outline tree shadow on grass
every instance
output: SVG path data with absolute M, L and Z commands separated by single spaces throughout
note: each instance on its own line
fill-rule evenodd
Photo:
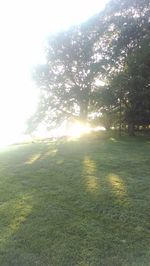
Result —
M 101 143 L 97 142 L 91 143 L 84 141 L 75 142 L 57 143 L 52 148 L 57 151 L 50 153 L 51 147 L 46 145 L 41 156 L 30 164 L 26 163 L 32 154 L 22 162 L 22 174 L 20 171 L 15 172 L 16 191 L 12 196 L 16 203 L 19 193 L 31 196 L 21 204 L 20 211 L 26 213 L 26 204 L 31 206 L 30 211 L 25 215 L 25 219 L 21 218 L 16 229 L 7 237 L 5 242 L 3 242 L 1 259 L 2 265 L 46 265 L 113 265 L 148 265 L 149 261 L 148 252 L 149 243 L 148 232 L 148 205 L 147 184 L 143 183 L 148 181 L 147 174 L 149 164 L 145 170 L 142 183 L 141 176 L 142 172 L 138 166 L 143 155 L 143 151 L 138 158 L 132 148 L 128 149 L 124 145 L 105 142 Z M 6 217 L 9 222 L 4 224 L 3 231 L 8 232 L 13 220 L 16 221 L 19 210 Z M 8 209 L 15 208 L 8 203 L 5 210 L 6 215 Z M 30 180 L 26 183 L 22 184 L 23 180 Z M 129 160 L 135 154 L 135 159 Z M 38 153 L 40 149 L 38 147 L 36 151 Z M 123 155 L 119 152 L 121 148 Z

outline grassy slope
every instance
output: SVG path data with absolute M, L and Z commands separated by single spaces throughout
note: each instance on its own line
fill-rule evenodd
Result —
M 0 153 L 0 266 L 35 266 L 62 265 L 66 266 L 77 265 L 106 265 L 110 266 L 131 265 L 137 266 L 150 265 L 150 212 L 149 208 L 150 192 L 150 141 L 137 139 L 124 139 L 120 140 L 99 138 L 94 140 L 83 139 L 79 141 L 60 143 L 43 143 L 12 147 Z

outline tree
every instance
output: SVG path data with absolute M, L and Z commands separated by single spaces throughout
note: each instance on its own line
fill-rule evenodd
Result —
M 149 20 L 150 12 L 150 1 L 140 1 L 136 0 L 130 1 L 126 0 L 122 1 L 117 0 L 110 3 L 105 12 L 105 19 L 107 27 L 104 37 L 99 39 L 96 45 L 100 47 L 97 51 L 101 54 L 101 42 L 105 43 L 105 58 L 107 58 L 107 77 L 108 85 L 107 94 L 109 90 L 115 99 L 113 109 L 112 107 L 112 112 L 119 112 L 115 119 L 118 119 L 119 128 L 121 129 L 121 124 L 128 124 L 129 135 L 134 135 L 134 129 L 135 125 L 150 124 L 149 117 L 150 110 L 149 103 L 150 84 L 149 79 L 149 48 L 150 24 Z M 103 101 L 106 105 L 105 110 L 109 107 L 110 103 Z M 109 118 L 110 116 L 110 112 L 108 112 Z M 107 114 L 104 111 L 104 116 Z
M 49 126 L 55 125 L 65 120 L 69 120 L 75 118 L 84 121 L 90 118 L 92 113 L 97 113 L 101 118 L 107 128 L 114 126 L 120 128 L 120 134 L 122 125 L 128 125 L 129 135 L 134 135 L 134 129 L 135 125 L 148 125 L 150 112 L 149 97 L 150 86 L 149 73 L 150 62 L 149 64 L 150 49 L 149 45 L 150 27 L 149 16 L 150 18 L 150 5 L 149 0 L 135 0 L 131 1 L 127 0 L 112 0 L 103 12 L 89 20 L 88 22 L 73 28 L 69 31 L 60 33 L 49 38 L 46 49 L 46 64 L 35 67 L 33 75 L 41 91 L 41 95 L 38 109 L 34 117 L 30 120 L 33 129 L 39 122 L 44 122 Z M 105 86 L 98 85 L 98 80 L 105 80 Z
M 49 38 L 46 50 L 46 64 L 37 66 L 34 70 L 33 76 L 38 86 L 41 90 L 41 95 L 37 113 L 31 120 L 30 122 L 35 125 L 44 120 L 49 125 L 60 123 L 66 119 L 77 118 L 82 121 L 86 121 L 88 116 L 92 110 L 92 107 L 95 97 L 91 97 L 93 96 L 97 87 L 96 84 L 96 78 L 100 76 L 103 69 L 99 64 L 97 68 L 97 63 L 93 53 L 93 45 L 92 35 L 86 33 L 84 26 L 82 27 L 75 27 L 67 32 L 62 32 L 55 36 Z

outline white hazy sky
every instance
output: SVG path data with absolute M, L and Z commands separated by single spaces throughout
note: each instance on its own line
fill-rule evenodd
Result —
M 32 66 L 37 63 L 42 59 L 42 49 L 45 38 L 49 33 L 57 31 L 61 29 L 66 29 L 71 25 L 77 24 L 87 19 L 94 14 L 99 12 L 105 5 L 108 0 L 1 0 L 0 3 L 0 143 L 3 143 L 15 141 L 24 129 L 26 120 L 34 111 L 36 106 L 38 93 L 31 80 L 30 73 Z

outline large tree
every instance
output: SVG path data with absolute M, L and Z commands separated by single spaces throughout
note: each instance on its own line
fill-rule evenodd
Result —
M 87 35 L 87 30 L 84 26 L 72 28 L 70 31 L 60 33 L 49 38 L 46 49 L 46 63 L 43 65 L 39 65 L 34 69 L 33 76 L 41 92 L 40 100 L 37 113 L 30 121 L 35 125 L 44 120 L 48 126 L 61 122 L 66 119 L 77 118 L 82 121 L 86 121 L 89 115 L 93 110 L 93 106 L 96 99 L 94 96 L 97 86 L 97 80 L 102 76 L 103 70 L 102 62 L 97 64 L 97 60 L 94 55 L 93 50 L 93 33 Z
M 64 120 L 75 118 L 86 121 L 93 112 L 101 115 L 101 121 L 105 122 L 106 128 L 113 125 L 121 127 L 121 123 L 128 126 L 130 134 L 134 134 L 134 125 L 148 125 L 150 109 L 149 102 L 149 63 L 150 49 L 149 45 L 150 25 L 149 19 L 150 15 L 150 5 L 149 0 L 135 0 L 131 1 L 127 0 L 112 0 L 103 12 L 89 20 L 88 22 L 69 30 L 50 37 L 47 43 L 46 50 L 46 64 L 37 66 L 34 70 L 33 76 L 41 91 L 41 95 L 38 109 L 35 115 L 31 120 L 32 128 L 39 123 L 44 121 L 49 126 L 60 123 Z M 98 83 L 99 79 L 105 81 L 105 86 L 101 87 Z

